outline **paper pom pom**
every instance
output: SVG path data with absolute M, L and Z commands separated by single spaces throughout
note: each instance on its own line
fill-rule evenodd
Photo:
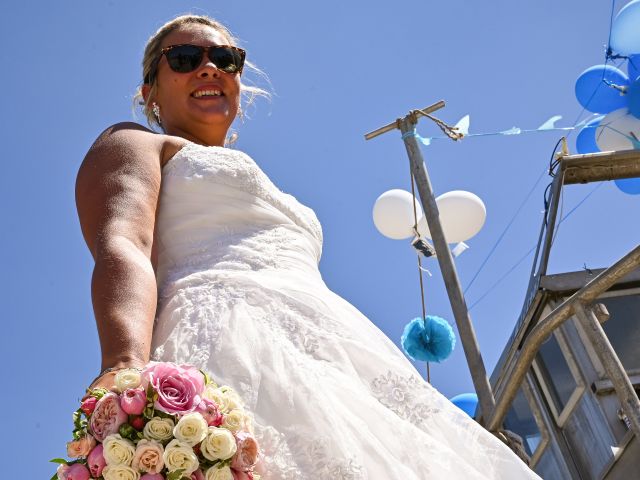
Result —
M 454 348 L 456 341 L 455 333 L 447 321 L 437 316 L 427 316 L 424 320 L 419 317 L 414 319 L 406 325 L 401 340 L 401 344 L 404 351 L 412 360 L 420 360 L 430 362 L 440 362 L 448 358 Z

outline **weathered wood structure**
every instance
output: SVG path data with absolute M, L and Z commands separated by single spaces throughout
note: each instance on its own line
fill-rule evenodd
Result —
M 492 413 L 478 419 L 492 432 L 501 426 L 520 435 L 531 458 L 531 467 L 545 479 L 640 479 L 640 331 L 640 245 L 606 270 L 594 270 L 548 275 L 547 268 L 562 188 L 567 185 L 640 176 L 640 151 L 623 151 L 558 157 L 548 210 L 543 223 L 528 290 L 520 317 L 491 378 L 492 390 L 496 399 L 496 406 Z M 633 221 L 633 233 L 640 233 Z

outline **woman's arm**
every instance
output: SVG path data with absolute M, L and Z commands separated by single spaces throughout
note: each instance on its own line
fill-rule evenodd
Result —
M 161 180 L 162 137 L 137 124 L 123 123 L 111 127 L 101 134 L 87 154 L 79 170 L 76 183 L 76 203 L 83 235 L 95 262 L 92 280 L 92 300 L 102 352 L 102 368 L 114 367 L 142 366 L 149 361 L 153 323 L 156 311 L 157 293 L 152 251 L 156 216 Z

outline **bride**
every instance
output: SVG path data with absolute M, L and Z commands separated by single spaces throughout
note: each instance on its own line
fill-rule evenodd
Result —
M 371 321 L 326 286 L 318 269 L 322 246 L 322 229 L 313 211 L 276 187 L 250 156 L 224 146 L 232 122 L 240 110 L 241 93 L 249 88 L 241 83 L 245 54 L 227 29 L 209 17 L 186 15 L 169 21 L 149 40 L 144 54 L 142 95 L 146 117 L 163 129 L 163 135 L 133 123 L 115 124 L 103 132 L 89 150 L 78 173 L 76 191 L 78 213 L 84 237 L 95 261 L 92 282 L 92 298 L 101 346 L 103 370 L 90 387 L 111 386 L 117 369 L 142 366 L 151 360 L 193 364 L 210 372 L 218 383 L 230 385 L 239 393 L 254 416 L 255 434 L 263 453 L 257 469 L 263 480 L 288 479 L 412 480 L 431 479 L 505 479 L 538 478 L 517 456 L 425 382 L 404 355 Z

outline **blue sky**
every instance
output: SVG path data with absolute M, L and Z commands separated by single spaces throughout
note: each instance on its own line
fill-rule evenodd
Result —
M 75 212 L 74 183 L 78 166 L 95 137 L 111 123 L 132 119 L 131 99 L 141 75 L 139 66 L 146 39 L 167 19 L 184 12 L 207 13 L 227 24 L 240 37 L 249 57 L 268 74 L 275 94 L 271 102 L 259 101 L 249 120 L 238 124 L 239 148 L 249 153 L 281 189 L 314 209 L 324 227 L 324 252 L 320 267 L 327 284 L 363 312 L 397 344 L 404 325 L 421 311 L 415 254 L 407 241 L 394 241 L 379 235 L 370 216 L 374 201 L 386 189 L 410 189 L 408 160 L 398 132 L 365 143 L 363 134 L 415 109 L 444 98 L 448 105 L 436 115 L 451 123 L 470 113 L 472 132 L 537 127 L 555 113 L 564 116 L 559 125 L 571 125 L 581 110 L 572 92 L 576 78 L 586 67 L 603 62 L 612 3 L 592 0 L 517 2 L 340 1 L 308 2 L 282 1 L 188 2 L 148 1 L 64 2 L 13 2 L 5 6 L 0 28 L 4 127 L 0 133 L 5 150 L 3 172 L 0 177 L 1 245 L 5 328 L 0 351 L 13 384 L 1 398 L 7 430 L 15 436 L 9 451 L 21 461 L 3 466 L 3 477 L 48 478 L 55 468 L 42 460 L 62 455 L 71 430 L 71 413 L 84 388 L 100 368 L 99 346 L 90 301 L 91 257 L 83 242 Z M 471 248 L 456 260 L 461 281 L 465 287 L 548 162 L 559 133 L 540 133 L 525 136 L 470 138 L 458 143 L 439 141 L 423 150 L 436 194 L 459 189 L 472 191 L 484 200 L 488 214 L 484 229 L 468 243 Z M 560 272 L 607 266 L 634 246 L 639 227 L 632 220 L 640 211 L 640 198 L 623 194 L 611 183 L 605 183 L 560 227 L 551 258 L 551 271 Z M 502 350 L 520 310 L 531 262 L 529 258 L 470 312 L 487 367 L 491 371 Z M 541 221 L 543 191 L 550 179 L 545 176 L 467 295 L 470 305 L 535 244 Z M 432 368 L 432 383 L 449 397 L 473 389 L 460 344 L 450 359 Z M 436 262 L 425 263 L 434 276 L 425 278 L 427 311 L 454 321 Z M 563 204 L 566 213 L 588 193 L 593 186 L 567 186 Z M 434 126 L 423 120 L 418 129 L 423 136 L 438 134 Z M 35 444 L 37 462 L 24 462 L 31 451 Z

